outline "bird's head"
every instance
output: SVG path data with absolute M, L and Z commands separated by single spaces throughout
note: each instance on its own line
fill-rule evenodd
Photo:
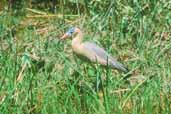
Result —
M 79 32 L 81 30 L 79 28 L 73 27 L 69 29 L 61 38 L 61 39 L 65 39 L 70 37 L 74 34 Z

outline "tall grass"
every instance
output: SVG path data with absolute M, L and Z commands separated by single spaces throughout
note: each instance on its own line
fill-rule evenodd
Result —
M 146 114 L 157 113 L 167 114 L 171 113 L 171 97 L 170 93 L 171 87 L 171 71 L 170 67 L 171 63 L 170 59 L 171 35 L 170 31 L 171 17 L 170 9 L 171 3 L 168 1 L 147 0 L 143 1 L 110 1 L 106 0 L 102 1 L 98 0 L 90 1 L 66 1 L 60 0 L 57 5 L 55 17 L 35 17 L 39 14 L 26 10 L 26 16 L 16 16 L 11 12 L 4 10 L 0 14 L 0 40 L 1 44 L 0 59 L 0 112 L 4 114 L 13 113 L 41 113 L 45 114 L 62 113 L 77 114 L 112 113 L 121 114 L 129 113 L 133 114 L 148 113 Z M 79 26 L 84 32 L 85 40 L 94 41 L 127 66 L 133 75 L 126 81 L 122 79 L 124 74 L 110 69 L 106 69 L 98 65 L 94 65 L 86 62 L 80 59 L 72 53 L 71 44 L 71 40 L 61 41 L 58 39 L 69 26 Z M 38 9 L 51 15 L 49 11 L 39 8 Z M 57 14 L 63 14 L 62 18 Z M 97 84 L 101 81 L 101 84 Z

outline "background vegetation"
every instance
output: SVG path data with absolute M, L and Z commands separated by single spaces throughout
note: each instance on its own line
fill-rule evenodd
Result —
M 171 1 L 167 0 L 103 0 L 7 0 L 1 0 L 0 3 L 0 89 L 0 112 L 4 114 L 14 113 L 21 114 L 25 113 L 50 114 L 62 113 L 75 114 L 101 114 L 105 113 L 126 114 L 150 114 L 154 113 L 171 114 L 171 60 Z M 85 40 L 93 41 L 106 49 L 110 53 L 127 66 L 131 70 L 132 76 L 126 81 L 122 80 L 124 74 L 118 72 L 110 69 L 105 69 L 97 65 L 95 67 L 75 57 L 71 49 L 71 40 L 61 41 L 59 39 L 62 34 L 71 26 L 76 26 L 81 28 L 84 32 L 85 36 Z M 95 87 L 102 77 L 103 82 L 101 86 L 102 89 L 96 92 Z

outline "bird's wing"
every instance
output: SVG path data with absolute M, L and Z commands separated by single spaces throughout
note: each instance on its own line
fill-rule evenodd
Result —
M 102 59 L 104 61 L 106 61 L 106 65 L 108 60 L 108 64 L 113 68 L 119 69 L 120 70 L 126 72 L 128 71 L 126 67 L 119 62 L 107 53 L 104 49 L 93 43 L 89 42 L 85 42 L 84 44 L 83 42 L 83 47 L 91 53 L 93 53 L 98 57 Z
M 107 60 L 108 54 L 104 49 L 93 43 L 89 42 L 85 42 L 84 44 L 83 42 L 83 46 L 87 49 L 91 51 L 97 55 L 95 56 L 97 56 L 103 59 Z

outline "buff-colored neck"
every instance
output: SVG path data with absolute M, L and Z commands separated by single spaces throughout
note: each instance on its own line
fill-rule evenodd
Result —
M 82 41 L 83 37 L 83 35 L 82 31 L 78 28 L 76 28 L 76 36 L 77 37 L 73 38 L 72 43 L 72 45 L 80 45 Z

